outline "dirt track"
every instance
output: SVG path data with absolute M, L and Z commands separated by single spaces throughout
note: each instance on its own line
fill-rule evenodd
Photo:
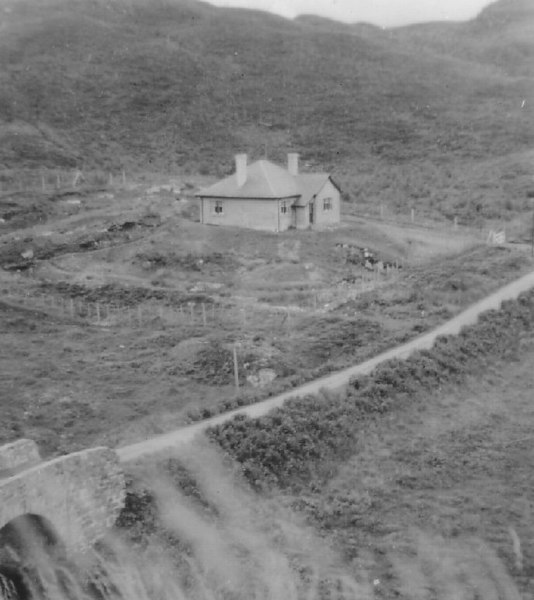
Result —
M 432 331 L 359 364 L 318 379 L 267 400 L 222 414 L 192 425 L 133 444 L 116 449 L 121 461 L 125 462 L 134 460 L 146 455 L 190 442 L 195 436 L 210 427 L 224 422 L 242 413 L 253 418 L 259 417 L 280 406 L 289 398 L 317 393 L 321 389 L 338 390 L 346 386 L 352 377 L 369 373 L 379 364 L 392 358 L 405 359 L 414 351 L 431 348 L 438 337 L 447 334 L 457 334 L 465 326 L 475 323 L 482 312 L 493 309 L 498 309 L 503 301 L 516 298 L 523 292 L 534 287 L 534 271 L 503 287 L 470 307 L 452 319 Z

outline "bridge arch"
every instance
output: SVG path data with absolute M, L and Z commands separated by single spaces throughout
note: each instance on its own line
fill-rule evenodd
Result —
M 64 552 L 64 544 L 51 521 L 41 515 L 29 513 L 16 517 L 0 528 L 0 563 L 21 560 L 26 556 L 42 550 L 49 552 L 53 550 Z
M 44 539 L 48 538 L 58 544 L 63 544 L 68 552 L 83 552 L 103 536 L 114 523 L 124 503 L 125 487 L 123 474 L 116 453 L 108 448 L 100 447 L 62 456 L 46 462 L 31 462 L 31 467 L 20 470 L 12 465 L 7 477 L 0 474 L 0 532 L 13 538 L 17 525 L 30 525 L 38 530 Z

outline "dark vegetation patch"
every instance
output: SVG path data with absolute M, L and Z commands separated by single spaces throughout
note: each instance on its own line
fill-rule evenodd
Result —
M 214 340 L 199 351 L 191 367 L 186 372 L 192 379 L 212 385 L 226 385 L 231 384 L 234 380 L 234 357 L 233 350 L 229 347 L 216 340 Z M 247 369 L 246 366 L 255 357 L 250 357 L 236 353 L 239 376 L 239 380 L 242 385 L 246 382 Z
M 387 413 L 395 406 L 415 399 L 447 384 L 460 383 L 468 376 L 486 368 L 493 361 L 517 357 L 522 335 L 534 326 L 534 293 L 523 294 L 517 301 L 506 302 L 500 311 L 490 311 L 481 315 L 478 323 L 463 330 L 459 336 L 440 336 L 431 350 L 418 351 L 405 361 L 393 360 L 380 365 L 373 374 L 355 379 L 343 395 L 300 398 L 288 401 L 284 406 L 259 419 L 252 419 L 242 416 L 210 430 L 209 436 L 218 443 L 225 452 L 240 463 L 247 478 L 254 487 L 291 486 L 328 476 L 340 461 L 347 458 L 356 450 L 359 437 L 364 434 L 366 421 Z
M 232 256 L 218 252 L 207 254 L 195 254 L 191 253 L 183 254 L 179 254 L 175 252 L 165 252 L 151 251 L 137 254 L 136 259 L 151 268 L 178 267 L 187 271 L 194 271 L 201 272 L 206 268 L 218 270 L 222 272 L 226 272 L 236 268 L 237 264 L 235 260 Z
M 169 306 L 180 306 L 192 302 L 196 303 L 203 302 L 210 305 L 214 300 L 209 296 L 202 294 L 190 294 L 179 292 L 140 287 L 125 287 L 115 283 L 106 284 L 96 287 L 86 287 L 82 285 L 64 282 L 54 283 L 42 282 L 39 287 L 43 292 L 59 294 L 68 298 L 81 299 L 87 302 L 96 302 L 127 307 L 135 306 L 142 303 L 154 300 Z
M 298 355 L 308 367 L 317 367 L 329 361 L 336 361 L 341 358 L 351 357 L 362 348 L 367 348 L 383 334 L 382 328 L 378 323 L 362 318 L 347 319 L 340 315 L 336 314 L 318 318 L 310 317 L 299 323 L 298 333 L 299 341 L 299 351 Z
M 186 550 L 186 546 L 163 525 L 154 492 L 145 483 L 141 483 L 141 478 L 131 475 L 126 476 L 126 493 L 125 504 L 115 524 L 115 528 L 129 539 L 135 543 L 147 543 L 151 535 L 158 535 L 175 545 L 179 544 Z M 157 468 L 157 473 L 170 483 L 186 497 L 202 508 L 204 514 L 217 515 L 217 508 L 205 498 L 201 491 L 194 474 L 176 458 L 158 459 Z

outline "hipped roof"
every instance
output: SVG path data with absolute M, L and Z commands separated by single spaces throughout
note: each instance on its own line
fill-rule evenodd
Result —
M 236 173 L 227 177 L 209 187 L 199 191 L 196 195 L 202 197 L 238 198 L 255 199 L 275 199 L 297 197 L 296 206 L 305 206 L 320 190 L 330 177 L 327 173 L 301 174 L 293 176 L 285 169 L 267 160 L 259 160 L 246 167 L 247 178 L 243 186 L 238 186 Z

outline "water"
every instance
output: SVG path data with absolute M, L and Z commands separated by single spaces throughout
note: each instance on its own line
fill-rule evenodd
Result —
M 254 495 L 239 483 L 214 452 L 204 445 L 195 447 L 180 456 L 179 475 L 174 462 L 170 461 L 166 470 L 162 470 L 152 463 L 140 468 L 138 475 L 152 492 L 155 512 L 154 523 L 137 525 L 142 532 L 116 532 L 88 554 L 81 563 L 71 564 L 58 546 L 47 542 L 15 544 L 10 550 L 9 567 L 0 568 L 0 600 L 329 600 L 362 600 L 373 597 L 372 586 L 365 576 L 344 566 L 332 549 L 278 502 Z M 4 547 L 2 554 L 5 563 L 6 551 Z

